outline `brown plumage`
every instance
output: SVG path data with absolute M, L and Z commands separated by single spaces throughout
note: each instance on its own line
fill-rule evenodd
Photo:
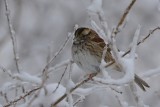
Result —
M 74 62 L 81 68 L 85 71 L 90 73 L 97 72 L 97 70 L 101 62 L 102 55 L 104 48 L 106 45 L 103 39 L 101 39 L 95 31 L 89 28 L 78 28 L 75 33 L 74 41 L 72 47 L 72 54 Z M 145 81 L 135 74 L 135 81 L 138 86 L 144 91 L 145 91 L 145 87 L 149 87 L 149 86 Z M 108 47 L 106 54 L 105 59 L 104 59 L 107 63 L 111 61 L 114 61 L 114 57 L 113 59 L 111 52 L 111 49 Z M 117 68 L 117 65 L 116 66 Z

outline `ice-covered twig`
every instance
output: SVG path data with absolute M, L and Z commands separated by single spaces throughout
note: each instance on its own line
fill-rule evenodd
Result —
M 116 27 L 115 31 L 114 32 L 114 33 L 116 36 L 119 31 L 120 26 L 122 26 L 127 16 L 134 4 L 135 4 L 136 0 L 132 0 L 131 2 L 125 10 L 122 16 L 119 21 L 117 26 Z
M 123 58 L 122 60 L 122 58 L 118 52 L 117 47 L 116 47 L 114 38 L 111 38 L 112 41 L 110 42 L 113 44 L 111 44 L 113 52 L 114 59 L 116 60 L 116 64 L 120 65 L 122 71 L 126 72 L 125 73 L 124 77 L 120 79 L 116 80 L 111 78 L 109 79 L 103 79 L 94 77 L 94 81 L 97 82 L 99 82 L 103 84 L 119 85 L 127 84 L 128 83 L 134 80 L 134 65 L 135 53 L 137 45 L 138 38 L 140 33 L 140 26 L 139 26 L 136 31 L 133 39 L 133 45 L 131 51 L 130 57 L 126 58 Z
M 55 88 L 56 88 L 58 84 L 56 83 L 54 84 L 47 84 L 44 88 L 40 88 L 42 89 L 37 91 L 40 91 L 36 93 L 34 91 L 33 96 L 31 93 L 31 95 L 27 101 L 27 102 L 24 103 L 18 106 L 19 107 L 39 107 L 37 106 L 42 105 L 46 107 L 50 107 L 50 106 L 54 101 L 60 97 L 66 92 L 66 88 L 64 86 L 60 85 L 56 92 L 53 94 L 53 90 L 55 90 Z M 68 107 L 68 103 L 64 100 L 57 106 L 60 107 Z
M 84 97 L 92 93 L 97 89 L 101 87 L 93 86 L 94 87 L 86 88 L 79 88 L 72 93 L 80 96 L 84 96 Z
M 73 60 L 71 59 L 67 59 L 69 60 L 64 61 L 59 64 L 55 65 L 54 67 L 50 67 L 48 70 L 48 73 L 52 73 L 51 72 L 63 67 L 69 65 L 67 64 L 72 64 L 73 62 Z
M 18 99 L 14 99 L 14 100 L 9 102 L 8 104 L 2 106 L 4 107 L 8 107 L 12 105 L 21 100 L 26 99 L 24 98 L 30 95 L 34 92 L 42 88 L 40 87 L 37 88 L 30 90 L 32 91 L 27 92 L 23 95 L 17 98 Z
M 109 30 L 107 22 L 105 19 L 103 10 L 102 9 L 102 0 L 93 0 L 91 4 L 88 8 L 88 10 L 97 14 L 101 23 L 102 27 L 102 28 L 104 31 L 106 33 L 109 33 L 108 29 Z M 136 0 L 132 0 L 131 2 L 125 10 L 116 27 L 114 31 L 115 37 L 120 30 L 121 26 L 123 26 L 128 14 L 133 6 L 135 4 Z M 105 34 L 107 35 L 109 34 L 107 34 Z
M 145 77 L 143 78 L 147 77 L 145 78 L 149 77 L 157 75 L 156 76 L 159 74 L 160 74 L 160 67 L 157 67 L 159 68 L 149 70 L 144 72 L 140 74 L 140 77 Z
M 75 85 L 73 81 L 72 81 L 70 77 L 67 82 L 66 91 L 67 99 L 68 97 L 69 101 L 68 99 L 69 107 L 73 107 L 73 103 L 72 92 L 70 91 Z
M 26 72 L 23 72 L 15 74 L 11 77 L 18 79 L 16 80 L 19 80 L 31 83 L 39 84 L 43 83 L 42 82 L 41 78 L 40 78 L 36 76 L 30 75 L 30 74 Z
M 102 28 L 106 36 L 104 36 L 108 39 L 106 40 L 108 45 L 109 43 L 110 45 L 111 39 L 111 32 L 108 26 L 108 24 L 105 18 L 105 16 L 103 10 L 102 10 L 98 13 L 97 13 L 102 26 Z
M 97 25 L 95 21 L 91 20 L 91 24 L 94 29 L 104 41 L 107 45 L 109 42 L 109 37 L 108 39 L 104 31 Z
M 82 85 L 90 80 L 90 78 L 87 78 L 77 84 L 76 86 L 71 89 L 71 92 L 75 91 L 76 89 Z M 158 27 L 153 30 L 144 38 L 139 42 L 136 44 L 139 45 L 144 42 L 147 38 L 151 36 L 151 34 L 153 34 L 156 30 L 160 30 L 160 28 Z M 55 102 L 52 106 L 53 107 L 63 100 L 65 97 L 66 99 L 67 94 L 65 94 Z M 114 64 L 116 62 L 113 61 L 109 63 L 105 66 L 106 68 Z M 123 57 L 127 55 L 130 51 L 130 50 L 126 52 L 121 56 Z M 92 76 L 94 77 L 97 75 Z M 100 31 L 101 31 L 101 30 L 100 29 Z M 103 32 L 102 31 L 102 33 L 103 33 Z M 98 73 L 97 72 L 97 74 L 98 74 Z
M 69 106 L 69 107 L 73 107 L 74 103 L 73 105 L 73 98 L 71 93 L 69 92 L 68 91 L 67 95 Z
M 83 102 L 85 99 L 86 98 L 82 96 L 76 100 L 73 105 L 75 107 L 76 107 L 76 106 L 79 102 Z
M 88 78 L 85 79 L 76 84 L 72 89 L 71 87 L 70 93 L 71 93 L 81 86 L 82 85 L 90 80 L 89 76 Z M 52 107 L 54 107 L 59 103 L 65 98 L 66 98 L 67 94 L 64 94 L 64 95 L 57 100 L 57 101 L 52 104 Z M 93 75 L 93 77 L 97 75 L 98 73 L 98 72 L 94 74 L 96 75 Z
M 59 81 L 57 86 L 53 92 L 54 93 L 55 93 L 59 86 L 62 80 L 62 79 L 64 76 L 67 69 L 67 66 L 66 66 L 64 71 L 63 72 L 61 77 Z
M 136 106 L 139 107 L 150 107 L 147 105 L 145 105 L 143 101 L 137 92 L 137 90 L 134 82 L 131 82 L 130 85 L 131 92 L 132 92 L 134 97 L 137 104 Z
M 159 31 L 160 29 L 160 27 L 157 27 L 152 30 L 150 30 L 150 31 L 147 36 L 146 36 L 137 43 L 137 47 L 138 46 L 146 41 L 155 31 Z M 126 51 L 122 56 L 123 57 L 127 55 L 129 53 L 130 53 L 131 50 L 130 49 Z M 113 61 L 111 62 L 110 63 L 105 66 L 108 67 L 114 64 L 116 62 Z
M 100 35 L 99 36 L 104 39 L 105 43 L 108 44 L 110 40 L 110 37 L 107 36 L 110 36 L 111 33 L 109 29 L 107 21 L 106 21 L 104 13 L 102 9 L 102 0 L 93 0 L 91 4 L 88 8 L 89 11 L 93 12 L 98 15 L 99 19 L 101 23 L 102 27 L 103 30 L 100 30 L 102 29 L 98 27 L 96 23 L 92 20 L 91 19 L 91 23 L 92 27 L 96 29 L 97 30 L 99 31 L 96 31 L 100 33 Z
M 9 9 L 7 0 L 4 0 L 5 4 L 6 13 L 8 25 L 10 33 L 10 36 L 12 41 L 13 47 L 13 51 L 16 65 L 17 72 L 20 73 L 19 62 L 19 57 L 17 49 L 17 44 L 15 32 L 14 30 L 11 22 L 10 11 Z
M 132 65 L 133 68 L 130 69 L 134 70 L 135 66 L 134 68 L 135 53 L 138 41 L 138 40 L 140 33 L 141 26 L 139 25 L 135 33 L 135 35 L 133 39 L 132 48 L 131 47 L 130 57 L 133 63 L 133 67 Z M 133 81 L 130 83 L 130 87 L 131 91 L 132 92 L 134 97 L 135 97 L 135 101 L 137 102 L 137 106 L 140 107 L 145 107 L 145 105 L 138 94 L 137 91 L 136 87 L 134 82 Z
M 146 36 L 137 43 L 137 45 L 139 45 L 146 41 L 154 32 L 160 30 L 160 27 L 157 27 L 152 30 L 150 30 L 150 31 L 147 36 Z M 122 56 L 123 57 L 129 53 L 130 53 L 130 48 L 129 50 L 125 52 Z
M 48 68 L 48 67 L 55 59 L 62 51 L 66 46 L 68 42 L 70 39 L 71 37 L 72 39 L 73 34 L 72 33 L 68 33 L 68 35 L 65 41 L 61 46 L 60 48 L 50 60 L 46 65 L 43 70 L 44 73 Z
M 9 70 L 8 70 L 2 66 L 0 64 L 0 69 L 4 70 L 2 71 L 8 74 L 9 76 L 9 77 L 13 78 L 13 75 L 11 71 Z
M 118 102 L 120 106 L 121 107 L 129 107 L 128 103 L 125 101 L 124 100 L 122 96 L 121 96 L 117 93 L 114 94 L 114 95 Z
M 133 39 L 132 46 L 130 54 L 130 59 L 131 57 L 134 61 L 135 58 L 137 45 L 140 34 L 140 32 L 141 26 L 139 24 L 138 27 L 136 31 Z

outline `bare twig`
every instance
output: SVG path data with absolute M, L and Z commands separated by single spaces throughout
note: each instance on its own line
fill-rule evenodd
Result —
M 17 72 L 20 73 L 19 62 L 19 56 L 17 50 L 17 43 L 14 29 L 13 28 L 11 21 L 10 12 L 8 5 L 8 4 L 7 0 L 4 0 L 5 4 L 6 13 L 8 25 L 10 33 L 11 41 L 12 39 L 13 49 L 14 55 L 16 66 Z
M 115 29 L 114 33 L 116 36 L 119 31 L 119 27 L 122 25 L 128 14 L 131 9 L 136 1 L 137 0 L 132 0 L 131 2 L 125 10 L 123 14 L 118 23 L 118 24 Z

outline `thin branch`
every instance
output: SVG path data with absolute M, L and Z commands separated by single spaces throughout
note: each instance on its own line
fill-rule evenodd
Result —
M 115 32 L 114 30 L 115 37 L 119 31 L 119 28 L 123 23 L 127 16 L 134 4 L 135 4 L 136 0 L 132 0 L 131 2 L 125 10 L 122 16 L 119 21 L 117 26 L 116 27 Z
M 136 87 L 134 82 L 131 82 L 130 85 L 131 92 L 133 96 L 134 97 L 137 104 L 136 106 L 139 107 L 148 107 L 148 105 L 145 105 L 137 91 Z
M 47 63 L 42 72 L 43 73 L 47 70 L 49 66 L 55 59 L 62 51 L 65 47 L 68 42 L 72 36 L 72 33 L 69 33 L 65 41 L 62 45 L 58 51 L 57 53 L 56 51 L 56 53 L 48 63 Z
M 160 27 L 157 27 L 155 28 L 149 32 L 150 33 L 136 44 L 139 45 L 149 38 L 155 31 L 160 30 Z M 129 48 L 129 50 L 125 52 L 122 56 L 123 57 L 128 54 L 131 50 Z
M 85 99 L 85 97 L 81 97 L 75 101 L 73 105 L 75 107 L 76 107 L 77 104 L 84 101 Z
M 26 99 L 24 98 L 30 95 L 34 92 L 42 88 L 40 87 L 37 88 L 33 89 L 25 94 L 14 100 L 9 102 L 9 103 L 3 106 L 4 107 L 8 107 L 14 104 L 23 99 Z
M 141 77 L 148 78 L 146 77 L 156 76 L 160 74 L 160 67 L 153 69 L 147 71 L 140 74 L 140 78 Z
M 69 66 L 66 66 L 64 72 L 62 74 L 57 86 L 53 92 L 54 94 L 56 92 L 59 87 L 62 80 L 68 67 Z
M 139 45 L 142 43 L 152 35 L 150 34 L 153 34 L 156 30 L 160 30 L 160 27 L 158 27 L 152 30 L 151 31 L 148 35 L 139 42 L 136 44 Z M 72 88 L 70 92 L 72 92 L 82 85 L 90 80 L 90 78 L 86 78 L 86 79 L 77 84 L 74 88 Z M 51 107 L 54 107 L 65 98 L 66 98 L 67 94 L 64 94 L 63 96 L 59 98 L 56 102 L 53 103 Z M 113 61 L 109 63 L 105 66 L 106 68 L 110 66 L 116 62 L 114 61 Z M 127 55 L 130 51 L 130 50 L 126 52 L 121 56 L 123 57 Z M 95 77 L 98 73 L 98 72 L 94 75 L 92 76 Z
M 12 39 L 13 49 L 14 55 L 16 66 L 17 72 L 20 73 L 19 62 L 19 56 L 17 50 L 17 43 L 14 29 L 13 28 L 11 21 L 10 12 L 8 5 L 8 4 L 7 0 L 4 0 L 5 4 L 6 13 L 8 25 L 10 33 L 11 41 Z
M 74 87 L 70 90 L 70 94 L 71 93 L 79 87 L 90 80 L 90 76 L 89 78 L 87 78 L 80 82 Z M 67 93 L 65 94 L 61 97 L 55 102 L 50 106 L 53 107 L 54 107 L 65 98 L 67 97 Z M 94 73 L 93 77 L 95 77 L 98 73 L 99 72 L 95 73 Z
M 133 42 L 132 41 L 132 46 L 130 54 L 130 59 L 131 57 L 134 61 L 135 57 L 136 51 L 138 40 L 138 39 L 140 35 L 141 26 L 139 25 L 134 35 Z
M 74 60 L 69 59 L 65 61 L 64 61 L 59 64 L 57 64 L 53 67 L 50 67 L 47 73 L 49 74 L 50 73 L 53 71 L 54 71 L 63 67 L 65 67 L 69 64 L 71 63 L 72 65 L 73 61 Z

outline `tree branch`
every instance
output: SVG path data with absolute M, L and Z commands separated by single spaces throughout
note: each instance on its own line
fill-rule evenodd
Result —
M 119 28 L 123 23 L 131 9 L 136 1 L 137 0 L 132 0 L 131 2 L 125 10 L 122 16 L 119 21 L 117 26 L 116 27 L 114 32 L 115 36 L 116 36 L 119 31 Z
M 17 72 L 20 73 L 19 62 L 19 56 L 17 50 L 17 43 L 14 29 L 13 28 L 11 21 L 10 12 L 8 5 L 8 4 L 7 0 L 4 0 L 5 4 L 6 13 L 8 25 L 10 33 L 11 41 L 12 39 L 13 49 L 14 55 L 16 66 Z

